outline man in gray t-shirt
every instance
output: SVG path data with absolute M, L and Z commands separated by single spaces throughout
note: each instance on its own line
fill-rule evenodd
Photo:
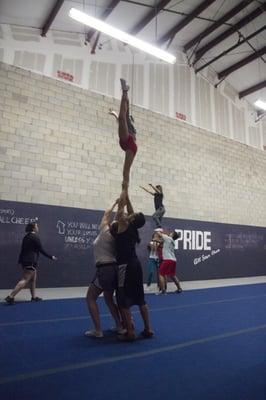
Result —
M 116 332 L 121 333 L 123 329 L 118 308 L 114 300 L 114 292 L 117 286 L 117 266 L 115 252 L 115 241 L 112 235 L 112 229 L 114 229 L 115 223 L 111 224 L 111 214 L 117 204 L 117 200 L 110 209 L 106 210 L 102 219 L 100 226 L 100 232 L 93 244 L 94 255 L 96 266 L 96 274 L 88 289 L 86 298 L 88 309 L 94 324 L 94 329 L 86 331 L 85 335 L 89 337 L 96 337 L 100 338 L 104 336 L 101 328 L 101 324 L 99 310 L 97 304 L 97 299 L 103 291 L 105 301 L 115 321 L 116 327 Z

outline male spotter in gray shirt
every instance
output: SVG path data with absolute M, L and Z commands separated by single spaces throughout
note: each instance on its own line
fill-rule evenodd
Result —
M 110 229 L 109 225 L 105 225 L 100 231 L 99 234 L 93 243 L 93 249 L 96 266 L 112 263 L 116 263 L 116 261 L 115 240 L 110 231 Z
M 89 312 L 93 321 L 94 328 L 85 332 L 85 336 L 90 337 L 96 337 L 100 338 L 104 336 L 101 327 L 99 311 L 97 304 L 97 299 L 103 291 L 105 301 L 115 321 L 117 333 L 123 330 L 119 311 L 113 297 L 114 292 L 117 286 L 117 266 L 115 254 L 115 242 L 111 231 L 114 227 L 116 223 L 111 223 L 111 214 L 117 204 L 117 200 L 110 209 L 106 210 L 102 219 L 100 226 L 100 230 L 99 234 L 93 243 L 93 247 L 96 266 L 96 274 L 88 289 L 86 298 Z

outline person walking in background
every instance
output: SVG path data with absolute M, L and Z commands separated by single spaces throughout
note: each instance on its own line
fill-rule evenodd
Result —
M 39 231 L 38 224 L 35 222 L 31 222 L 26 226 L 25 230 L 26 234 L 23 239 L 20 253 L 18 262 L 22 267 L 23 271 L 23 275 L 21 280 L 17 284 L 11 293 L 5 299 L 6 302 L 11 305 L 15 303 L 15 296 L 23 289 L 28 285 L 30 289 L 31 295 L 31 301 L 38 301 L 42 300 L 41 298 L 36 296 L 36 289 L 37 269 L 38 265 L 39 253 L 43 254 L 43 255 L 52 260 L 56 260 L 57 258 L 47 253 L 43 248 L 40 239 L 37 235 Z
M 130 88 L 127 83 L 124 79 L 120 79 L 121 83 L 122 95 L 121 99 L 119 115 L 111 109 L 109 110 L 109 114 L 114 116 L 118 123 L 118 128 L 119 142 L 120 146 L 125 153 L 125 157 L 123 169 L 123 180 L 122 187 L 128 187 L 129 183 L 130 175 L 130 169 L 135 157 L 137 152 L 136 135 L 136 130 L 133 124 L 133 117 L 129 113 L 129 105 L 128 92 Z
M 85 336 L 101 338 L 103 335 L 97 301 L 97 299 L 103 291 L 105 302 L 109 309 L 114 319 L 117 333 L 123 333 L 123 329 L 119 311 L 117 305 L 114 301 L 114 292 L 117 287 L 117 268 L 115 242 L 113 234 L 117 226 L 116 222 L 111 223 L 111 215 L 118 202 L 117 200 L 110 209 L 106 210 L 101 221 L 99 234 L 93 244 L 93 248 L 96 267 L 96 274 L 88 289 L 86 298 L 88 309 L 94 325 L 94 329 L 85 332 Z
M 174 231 L 168 235 L 164 233 L 158 232 L 158 235 L 162 238 L 163 242 L 162 253 L 162 261 L 159 268 L 159 279 L 161 294 L 166 294 L 167 277 L 169 277 L 175 284 L 177 288 L 176 293 L 181 293 L 182 289 L 178 278 L 176 275 L 176 267 L 175 244 L 175 240 L 178 239 L 179 235 L 178 233 Z
M 145 191 L 153 196 L 154 196 L 154 202 L 155 212 L 152 216 L 153 219 L 157 228 L 161 228 L 162 224 L 162 217 L 164 216 L 165 212 L 165 208 L 163 204 L 163 196 L 164 198 L 162 187 L 161 185 L 152 186 L 154 185 L 150 184 L 148 185 L 154 190 L 152 191 L 142 186 L 139 187 L 145 190 Z

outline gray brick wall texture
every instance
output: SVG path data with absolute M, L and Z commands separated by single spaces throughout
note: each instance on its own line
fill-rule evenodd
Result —
M 106 209 L 120 193 L 124 152 L 119 148 L 116 121 L 107 113 L 110 107 L 118 110 L 119 104 L 117 100 L 101 95 L 9 65 L 0 62 L 0 199 L 95 209 Z M 262 151 L 213 133 L 144 109 L 134 107 L 134 114 L 138 135 L 138 143 L 139 149 L 131 172 L 130 193 L 135 210 L 141 210 L 148 215 L 153 214 L 153 199 L 138 187 L 149 183 L 162 184 L 165 195 L 166 216 L 177 218 L 262 226 L 266 226 L 266 154 Z

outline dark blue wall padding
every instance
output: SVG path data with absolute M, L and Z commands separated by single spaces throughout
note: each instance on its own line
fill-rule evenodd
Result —
M 20 276 L 21 271 L 17 264 L 22 239 L 24 235 L 25 225 L 32 219 L 38 218 L 42 243 L 46 251 L 59 257 L 57 262 L 52 262 L 41 255 L 38 276 L 38 287 L 47 287 L 86 286 L 93 276 L 95 271 L 92 247 L 93 241 L 97 235 L 99 225 L 103 211 L 7 201 L 0 200 L 0 288 L 9 288 L 14 286 L 15 282 Z M 181 238 L 176 242 L 177 274 L 182 281 L 256 276 L 265 275 L 266 267 L 266 228 L 260 227 L 226 224 L 168 218 L 164 218 L 163 227 L 169 231 L 176 229 L 181 233 Z M 146 277 L 146 267 L 148 254 L 147 245 L 151 237 L 154 227 L 152 219 L 148 216 L 146 224 L 140 232 L 142 240 L 137 250 L 144 269 L 144 277 Z

